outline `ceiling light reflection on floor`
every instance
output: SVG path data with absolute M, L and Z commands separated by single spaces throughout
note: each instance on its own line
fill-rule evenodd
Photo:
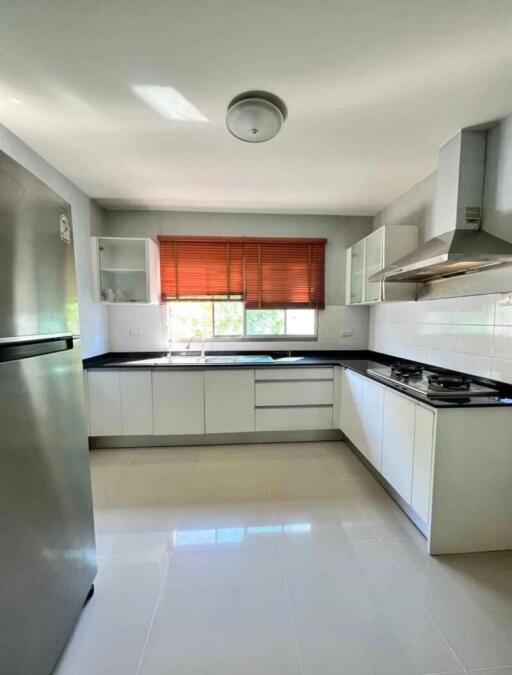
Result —
M 168 119 L 175 121 L 204 122 L 208 122 L 207 118 L 189 101 L 179 92 L 171 86 L 147 85 L 132 85 L 132 89 L 137 96 L 157 112 Z
M 249 527 L 215 528 L 191 530 L 178 530 L 174 531 L 173 536 L 174 545 L 178 547 L 195 546 L 204 546 L 224 544 L 237 544 L 241 543 L 249 537 L 255 535 L 296 534 L 307 533 L 311 531 L 311 523 L 294 523 L 294 524 L 260 526 Z

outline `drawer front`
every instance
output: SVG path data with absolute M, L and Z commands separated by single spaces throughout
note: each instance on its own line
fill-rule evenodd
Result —
M 333 410 L 332 406 L 327 406 L 323 407 L 307 407 L 257 408 L 255 412 L 256 417 L 255 421 L 256 431 L 299 430 L 332 429 L 333 423 Z
M 331 405 L 333 402 L 333 381 L 326 380 L 320 381 L 287 382 L 256 382 L 256 406 L 282 406 L 305 405 Z
M 271 367 L 256 369 L 255 374 L 256 381 L 285 380 L 333 380 L 333 367 L 291 367 L 285 368 Z

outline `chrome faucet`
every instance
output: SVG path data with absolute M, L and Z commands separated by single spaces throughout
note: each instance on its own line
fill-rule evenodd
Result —
M 201 344 L 201 348 L 200 355 L 203 360 L 205 356 L 204 339 L 202 336 L 197 336 L 195 335 L 191 337 L 186 346 L 186 351 L 189 351 L 192 343 L 193 342 L 195 341 L 196 337 L 200 339 Z

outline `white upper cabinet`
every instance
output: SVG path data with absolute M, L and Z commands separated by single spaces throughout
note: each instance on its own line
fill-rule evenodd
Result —
M 96 301 L 107 303 L 146 304 L 159 302 L 159 271 L 158 248 L 154 241 L 148 238 L 104 237 L 92 237 L 92 254 Z
M 365 259 L 364 282 L 364 302 L 379 302 L 382 298 L 382 283 L 378 282 L 370 281 L 370 277 L 382 269 L 383 265 L 383 255 L 384 247 L 383 242 L 384 231 L 382 227 L 365 239 Z
M 349 270 L 349 277 L 347 287 L 347 304 L 361 304 L 364 300 L 364 284 L 365 262 L 365 241 L 363 240 L 350 247 L 347 252 L 347 270 Z
M 418 245 L 418 230 L 416 226 L 393 226 L 383 226 L 355 244 L 347 250 L 346 304 L 368 304 L 385 301 L 399 301 L 415 299 L 417 286 L 413 283 L 386 282 L 380 281 L 376 282 L 370 281 L 370 277 L 394 261 L 416 249 Z

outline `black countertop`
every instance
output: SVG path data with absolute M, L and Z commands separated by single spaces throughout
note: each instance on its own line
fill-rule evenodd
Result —
M 237 355 L 243 355 L 248 360 L 232 363 L 169 363 L 165 361 L 165 354 L 160 352 L 112 353 L 105 354 L 84 360 L 84 369 L 145 370 L 152 370 L 250 368 L 266 368 L 318 366 L 343 366 L 434 408 L 442 409 L 446 408 L 457 409 L 480 407 L 497 407 L 512 406 L 512 386 L 482 378 L 473 377 L 473 381 L 497 388 L 501 394 L 496 397 L 481 397 L 452 399 L 432 398 L 407 390 L 398 383 L 385 382 L 367 371 L 383 365 L 389 365 L 399 360 L 407 363 L 408 360 L 368 350 L 347 350 L 345 351 L 317 351 L 313 352 L 287 351 L 263 352 L 273 357 L 273 361 L 259 361 L 250 357 L 258 355 L 253 352 L 236 352 Z M 234 354 L 209 351 L 206 356 L 229 356 Z M 435 371 L 442 370 L 428 364 L 422 364 L 430 370 Z

